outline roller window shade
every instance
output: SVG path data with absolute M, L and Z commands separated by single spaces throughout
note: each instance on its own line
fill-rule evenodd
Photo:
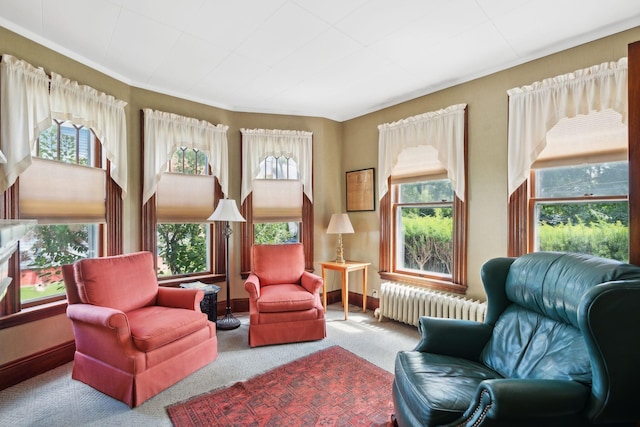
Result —
M 164 173 L 157 186 L 157 223 L 204 223 L 214 210 L 214 199 L 215 177 L 211 175 L 195 175 L 172 173 Z
M 537 157 L 532 167 L 535 169 L 551 167 L 559 167 L 593 163 L 628 160 L 628 137 L 627 126 L 622 123 L 621 115 L 613 110 L 607 110 L 600 112 L 593 112 L 588 115 L 582 115 L 571 118 L 562 118 L 546 135 L 547 142 L 546 146 Z
M 253 222 L 257 223 L 278 222 L 302 222 L 302 203 L 303 191 L 301 182 L 296 180 L 255 180 L 253 186 L 253 194 L 252 198 L 253 212 Z
M 76 223 L 105 222 L 106 210 L 106 172 L 102 169 L 37 158 L 32 158 L 32 164 L 20 177 L 20 212 L 21 218 L 37 219 L 44 223 Z
M 392 184 L 396 184 L 408 182 L 412 182 L 430 179 L 434 179 L 447 178 L 447 170 L 438 159 L 438 153 L 436 148 L 428 145 L 421 145 L 423 146 L 409 147 L 404 149 L 398 156 L 398 161 L 392 170 L 391 177 Z

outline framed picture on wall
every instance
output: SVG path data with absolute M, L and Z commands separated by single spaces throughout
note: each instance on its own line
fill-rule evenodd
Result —
M 374 190 L 375 176 L 374 168 L 356 170 L 346 172 L 346 209 L 348 212 L 359 211 L 375 211 L 375 192 Z

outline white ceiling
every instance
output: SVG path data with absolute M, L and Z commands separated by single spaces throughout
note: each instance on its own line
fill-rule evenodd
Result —
M 0 0 L 0 25 L 42 44 L 131 85 L 235 111 L 274 113 L 324 117 L 342 121 L 640 25 L 640 1 L 634 0 Z

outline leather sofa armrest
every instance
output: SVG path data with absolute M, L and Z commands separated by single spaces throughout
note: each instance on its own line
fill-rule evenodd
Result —
M 640 280 L 635 280 L 607 282 L 593 287 L 582 297 L 578 311 L 578 323 L 583 334 L 592 361 L 592 396 L 589 415 L 602 423 L 613 421 L 637 419 L 638 385 L 640 381 L 640 371 L 638 367 L 637 348 L 640 341 L 640 298 Z
M 478 388 L 473 404 L 466 411 L 461 422 L 456 422 L 456 425 L 481 425 L 488 419 L 501 422 L 505 425 L 512 423 L 516 425 L 523 420 L 531 421 L 536 419 L 540 420 L 540 425 L 545 425 L 544 418 L 573 417 L 579 417 L 588 401 L 590 392 L 589 388 L 575 381 L 565 380 L 523 379 L 494 379 L 483 381 Z
M 251 273 L 247 278 L 244 285 L 245 289 L 249 294 L 250 299 L 254 301 L 258 299 L 260 295 L 260 281 L 257 275 Z
M 323 279 L 319 276 L 309 272 L 305 271 L 301 277 L 301 283 L 304 288 L 309 292 L 313 294 L 319 293 L 323 285 Z
M 157 305 L 165 307 L 189 309 L 190 310 L 200 311 L 200 303 L 204 297 L 204 291 L 197 289 L 176 288 L 170 287 L 161 287 L 158 288 L 157 301 L 156 300 Z
M 97 306 L 88 304 L 70 304 L 67 308 L 67 315 L 71 320 L 90 324 L 96 326 L 112 329 L 126 329 L 127 333 L 129 333 L 129 327 L 128 320 L 124 312 L 113 308 Z
M 422 337 L 414 350 L 417 351 L 453 356 L 478 361 L 482 350 L 491 336 L 494 327 L 483 323 L 467 320 L 440 318 L 424 317 L 420 317 L 418 327 L 420 333 Z

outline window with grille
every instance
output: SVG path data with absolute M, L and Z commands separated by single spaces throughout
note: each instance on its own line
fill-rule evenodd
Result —
M 157 190 L 157 234 L 158 276 L 165 277 L 211 272 L 211 225 L 203 221 L 213 212 L 215 178 L 211 175 L 206 154 L 195 148 L 180 146 L 174 153 L 169 163 L 168 171 L 164 173 Z
M 20 191 L 19 203 L 21 219 L 37 219 L 38 224 L 20 240 L 20 299 L 22 308 L 64 298 L 65 290 L 61 275 L 61 266 L 83 258 L 100 256 L 104 250 L 106 217 L 105 203 L 107 196 L 106 185 L 107 175 L 103 166 L 106 162 L 101 153 L 101 146 L 90 129 L 73 123 L 54 120 L 52 126 L 40 134 L 34 148 L 32 164 L 21 176 L 19 181 Z
M 298 171 L 296 162 L 291 158 L 283 156 L 276 157 L 268 156 L 260 165 L 260 171 L 254 182 L 252 212 L 254 235 L 254 243 L 261 244 L 268 244 L 291 243 L 300 241 L 300 231 L 302 220 L 302 207 L 303 199 L 302 186 L 298 178 Z
M 247 129 L 241 128 L 241 138 L 242 170 L 240 212 L 247 221 L 241 224 L 241 274 L 244 276 L 252 270 L 251 248 L 255 243 L 271 244 L 287 242 L 300 242 L 304 249 L 306 270 L 313 270 L 313 222 L 313 133 L 308 131 L 269 129 Z

